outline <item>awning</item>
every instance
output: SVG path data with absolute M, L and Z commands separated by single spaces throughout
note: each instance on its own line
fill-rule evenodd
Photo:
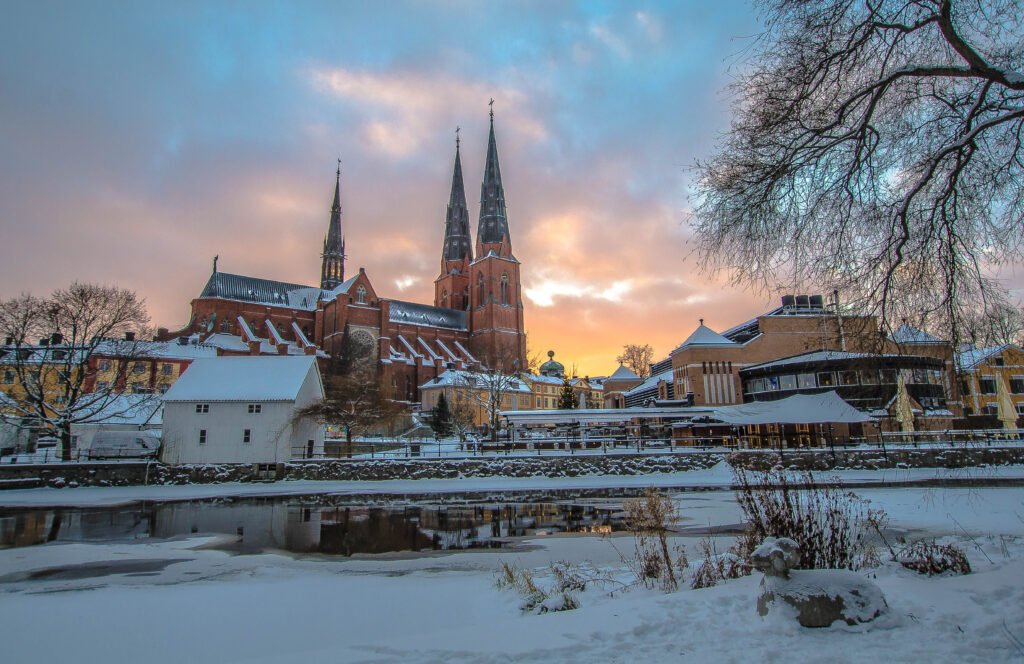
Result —
M 777 424 L 860 423 L 874 421 L 873 417 L 855 408 L 845 401 L 834 391 L 817 394 L 799 394 L 781 400 L 756 402 L 733 406 L 716 407 L 710 418 L 732 425 Z

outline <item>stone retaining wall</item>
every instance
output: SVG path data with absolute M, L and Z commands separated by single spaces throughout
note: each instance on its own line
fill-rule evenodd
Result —
M 727 454 L 719 452 L 689 452 L 673 454 L 546 457 L 488 457 L 452 460 L 340 460 L 297 462 L 272 467 L 274 479 L 329 480 L 356 481 L 438 479 L 469 477 L 571 477 L 587 475 L 635 475 L 678 472 L 709 468 L 722 460 L 756 471 L 780 465 L 793 469 L 822 471 L 843 469 L 946 468 L 1024 464 L 1024 447 L 961 449 L 900 449 L 885 453 L 875 450 L 850 450 L 833 453 L 827 450 L 774 452 L 746 451 Z M 155 463 L 95 463 L 80 463 L 0 466 L 0 489 L 22 487 L 29 483 L 39 486 L 121 486 L 151 484 L 198 484 L 256 481 L 263 478 L 254 465 L 211 465 L 171 466 Z

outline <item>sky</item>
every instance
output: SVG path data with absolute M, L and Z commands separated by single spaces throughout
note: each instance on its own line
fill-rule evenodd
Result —
M 454 154 L 455 128 L 461 127 L 462 157 L 474 235 L 491 97 L 514 254 L 521 260 L 526 324 L 531 352 L 555 354 L 580 375 L 608 375 L 624 343 L 650 343 L 660 359 L 686 338 L 703 318 L 713 329 L 725 329 L 773 306 L 777 296 L 733 288 L 699 271 L 689 238 L 691 167 L 710 153 L 729 124 L 729 85 L 760 26 L 755 10 L 744 0 L 652 2 L 192 2 L 150 3 L 80 0 L 72 2 L 18 1 L 7 3 L 0 31 L 0 298 L 28 291 L 42 295 L 77 280 L 130 287 L 145 298 L 155 326 L 179 328 L 209 276 L 215 254 L 221 271 L 316 285 L 338 162 L 341 158 L 343 223 L 350 275 L 364 266 L 380 296 L 431 303 L 437 275 Z

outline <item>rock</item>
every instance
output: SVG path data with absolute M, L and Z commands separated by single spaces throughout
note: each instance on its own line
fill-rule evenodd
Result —
M 798 622 L 805 627 L 829 627 L 839 619 L 849 626 L 872 621 L 887 611 L 888 607 L 881 590 L 873 583 L 857 573 L 847 570 L 792 570 L 799 562 L 799 547 L 793 540 L 786 538 L 767 538 L 752 554 L 752 561 L 755 567 L 764 573 L 757 605 L 759 614 L 764 617 L 779 599 L 795 609 Z

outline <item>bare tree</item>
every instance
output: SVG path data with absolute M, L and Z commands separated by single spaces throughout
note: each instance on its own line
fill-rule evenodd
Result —
M 990 268 L 1020 257 L 1024 215 L 1021 149 L 1024 114 L 1024 32 L 1019 0 L 764 0 L 766 30 L 753 47 L 733 89 L 735 100 L 733 126 L 713 157 L 697 165 L 695 233 L 704 268 L 726 270 L 736 281 L 769 287 L 790 282 L 841 290 L 847 303 L 869 307 L 881 315 L 883 325 L 924 312 L 958 339 L 966 308 L 985 299 Z
M 631 344 L 623 345 L 623 353 L 616 357 L 616 361 L 630 369 L 640 377 L 646 379 L 650 374 L 650 366 L 653 361 L 654 354 L 653 349 L 649 344 L 641 345 Z
M 125 372 L 133 359 L 143 359 L 150 348 L 138 339 L 147 328 L 149 321 L 144 302 L 132 291 L 115 287 L 76 283 L 45 298 L 26 294 L 0 302 L 0 334 L 6 338 L 0 352 L 0 368 L 3 372 L 7 398 L 0 419 L 19 428 L 39 429 L 60 439 L 63 460 L 71 460 L 72 425 L 85 422 L 100 422 L 124 415 L 141 407 L 140 399 L 119 400 Z M 99 356 L 113 358 L 113 380 L 97 383 L 98 364 L 94 360 Z
M 1024 334 L 1024 313 L 1019 302 L 1015 304 L 1007 300 L 1003 300 L 995 303 L 983 310 L 968 318 L 966 324 L 966 337 L 976 347 L 999 346 L 1009 344 L 1020 344 Z
M 327 373 L 324 378 L 325 399 L 296 412 L 296 419 L 311 417 L 324 424 L 342 426 L 345 431 L 345 454 L 351 456 L 354 450 L 353 437 L 371 430 L 384 427 L 406 414 L 407 409 L 387 397 L 374 367 L 357 364 L 344 373 Z

